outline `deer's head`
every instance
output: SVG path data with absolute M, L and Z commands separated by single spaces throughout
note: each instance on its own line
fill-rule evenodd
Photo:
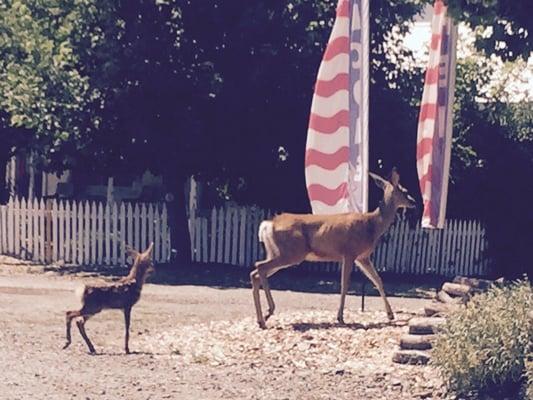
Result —
M 401 208 L 416 208 L 416 201 L 409 195 L 407 189 L 400 185 L 400 176 L 395 167 L 393 168 L 390 179 L 387 180 L 373 173 L 369 173 L 378 187 L 382 189 L 384 193 L 383 201 L 387 204 L 392 204 L 396 209 Z
M 143 252 L 139 252 L 128 245 L 126 248 L 126 252 L 127 256 L 131 257 L 133 261 L 133 265 L 131 271 L 137 279 L 142 279 L 143 282 L 148 275 L 154 271 L 153 263 L 152 259 L 153 243 L 151 243 L 147 249 Z

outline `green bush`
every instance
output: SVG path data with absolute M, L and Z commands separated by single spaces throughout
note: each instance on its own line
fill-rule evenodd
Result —
M 527 357 L 525 366 L 526 388 L 525 387 L 526 396 L 525 398 L 529 400 L 533 400 L 533 345 L 532 345 Z
M 528 281 L 520 281 L 502 288 L 492 287 L 488 292 L 474 296 L 466 307 L 449 316 L 446 325 L 437 337 L 433 351 L 433 364 L 439 368 L 450 390 L 461 395 L 489 393 L 493 395 L 498 393 L 505 394 L 518 393 L 520 386 L 524 381 L 526 352 L 533 339 L 533 328 L 527 313 L 533 309 L 533 290 Z

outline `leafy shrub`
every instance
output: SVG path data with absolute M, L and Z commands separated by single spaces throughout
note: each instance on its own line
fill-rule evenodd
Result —
M 525 369 L 526 384 L 525 393 L 525 398 L 529 400 L 533 400 L 533 346 L 532 344 L 526 360 Z
M 526 351 L 533 339 L 533 327 L 527 313 L 533 309 L 533 289 L 528 281 L 520 281 L 503 288 L 493 287 L 487 292 L 473 297 L 466 307 L 458 311 L 449 317 L 442 331 L 437 337 L 433 352 L 433 363 L 440 369 L 449 389 L 461 395 L 488 393 L 494 394 L 499 393 L 516 393 L 524 379 Z

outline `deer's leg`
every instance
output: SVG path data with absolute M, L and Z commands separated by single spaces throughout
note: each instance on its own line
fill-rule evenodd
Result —
M 73 310 L 71 311 L 67 311 L 66 314 L 66 342 L 64 346 L 63 345 L 63 349 L 66 349 L 71 343 L 71 325 L 72 319 L 81 316 L 81 312 L 77 310 Z
M 257 321 L 261 329 L 266 329 L 266 325 L 265 320 L 262 314 L 259 291 L 260 287 L 260 280 L 259 273 L 256 268 L 250 273 L 250 277 L 252 285 L 254 303 L 256 311 Z
M 294 264 L 293 262 L 287 262 L 286 260 L 278 259 L 274 259 L 272 260 L 267 260 L 255 263 L 256 268 L 250 275 L 254 292 L 254 300 L 258 319 L 258 323 L 261 328 L 266 328 L 265 320 L 269 318 L 274 313 L 275 305 L 269 286 L 267 278 L 279 270 Z M 259 293 L 259 288 L 263 286 L 269 307 L 268 314 L 264 318 L 262 314 Z
M 85 331 L 84 325 L 87 320 L 90 316 L 83 316 L 83 319 L 81 320 L 76 321 L 79 330 L 82 337 L 85 341 L 88 347 L 91 354 L 95 354 L 95 349 L 92 343 L 88 337 Z
M 347 258 L 343 258 L 341 273 L 341 296 L 337 319 L 339 323 L 344 324 L 343 314 L 345 302 L 345 298 L 348 290 L 352 271 L 353 261 Z
M 383 299 L 385 307 L 389 320 L 394 320 L 394 314 L 386 296 L 382 281 L 377 272 L 372 262 L 368 259 L 361 259 L 357 261 L 358 265 L 367 278 L 372 282 L 379 292 L 382 299 Z
M 130 354 L 129 345 L 129 335 L 130 323 L 131 311 L 131 307 L 127 307 L 124 309 L 125 325 L 125 352 L 126 354 Z

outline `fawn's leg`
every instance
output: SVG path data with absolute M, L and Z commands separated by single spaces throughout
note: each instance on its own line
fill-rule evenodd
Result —
M 81 335 L 85 341 L 88 347 L 91 354 L 95 354 L 95 349 L 93 345 L 87 335 L 85 331 L 84 325 L 87 320 L 88 320 L 89 316 L 84 315 L 82 320 L 75 321 L 79 330 Z
M 131 311 L 131 307 L 127 307 L 124 309 L 125 325 L 125 352 L 126 354 L 130 354 L 129 345 L 129 335 L 130 323 Z
M 71 311 L 67 311 L 66 314 L 66 342 L 64 346 L 63 345 L 63 349 L 66 349 L 71 343 L 71 325 L 72 319 L 81 316 L 81 312 L 77 310 L 73 310 Z

